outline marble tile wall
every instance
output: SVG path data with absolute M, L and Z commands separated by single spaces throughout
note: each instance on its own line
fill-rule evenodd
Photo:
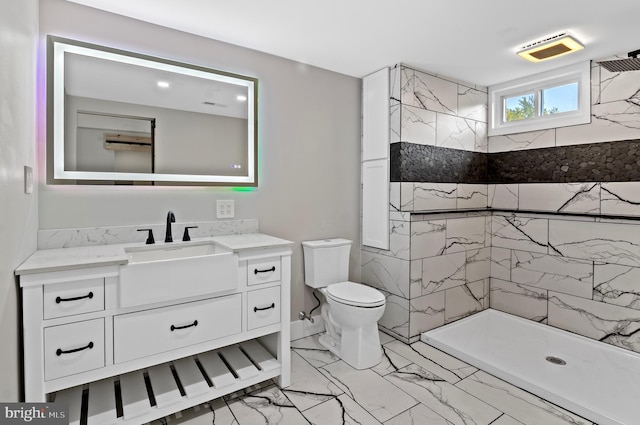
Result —
M 614 220 L 598 217 L 560 217 L 546 214 L 496 213 L 492 215 L 491 241 L 490 304 L 493 308 L 570 331 L 640 353 L 640 229 L 640 220 Z
M 392 166 L 390 192 L 392 249 L 388 251 L 363 248 L 363 280 L 387 293 L 388 309 L 380 323 L 383 330 L 410 343 L 420 332 L 467 316 L 488 306 L 628 349 L 640 352 L 640 202 L 640 72 L 610 73 L 594 63 L 592 70 L 592 122 L 585 125 L 486 138 L 486 108 L 478 105 L 486 100 L 486 90 L 398 65 L 392 72 L 391 140 Z M 538 173 L 547 165 L 550 178 L 535 180 L 523 175 L 517 160 L 504 163 L 513 169 L 513 180 L 502 170 L 496 182 L 490 179 L 492 167 L 508 152 L 511 158 L 534 158 L 531 169 Z M 478 158 L 485 158 L 488 162 L 479 165 Z M 481 175 L 483 169 L 488 170 L 484 181 Z
M 490 247 L 489 229 L 491 221 L 490 213 L 442 212 L 444 213 L 420 214 L 396 213 L 397 220 L 392 220 L 390 250 L 380 250 L 364 247 L 362 251 L 362 281 L 382 291 L 387 296 L 387 306 L 379 324 L 383 330 L 406 342 L 415 342 L 421 333 L 482 310 L 489 307 Z M 473 193 L 473 187 L 469 189 L 467 193 Z

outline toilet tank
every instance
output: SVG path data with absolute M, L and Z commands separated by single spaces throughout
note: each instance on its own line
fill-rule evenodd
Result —
M 302 242 L 303 248 L 305 284 L 314 288 L 318 288 L 325 287 L 330 284 L 348 281 L 349 265 L 349 257 L 352 241 L 345 239 L 336 238 L 334 239 L 328 239 Z

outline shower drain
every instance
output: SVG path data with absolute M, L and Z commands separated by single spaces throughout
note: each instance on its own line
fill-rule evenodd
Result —
M 561 358 L 554 356 L 547 356 L 546 359 L 549 362 L 558 365 L 566 365 L 566 361 Z

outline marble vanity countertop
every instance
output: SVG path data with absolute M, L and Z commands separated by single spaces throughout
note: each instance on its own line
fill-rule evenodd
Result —
M 15 270 L 15 275 L 23 275 L 95 267 L 117 265 L 126 265 L 129 261 L 129 257 L 124 248 L 138 247 L 151 249 L 162 246 L 164 242 L 160 242 L 154 245 L 146 245 L 142 243 L 114 244 L 38 250 L 33 254 Z M 213 242 L 225 248 L 235 252 L 246 250 L 255 249 L 292 246 L 293 242 L 260 233 L 250 233 L 198 238 L 194 238 L 191 242 L 174 242 L 172 246 L 178 246 L 178 244 L 199 244 Z

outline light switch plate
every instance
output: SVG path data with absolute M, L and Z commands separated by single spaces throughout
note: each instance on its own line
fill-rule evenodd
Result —
M 31 194 L 33 191 L 33 171 L 32 167 L 24 165 L 24 190 L 25 194 Z
M 235 206 L 233 200 L 216 200 L 217 214 L 217 218 L 233 218 L 235 214 Z

